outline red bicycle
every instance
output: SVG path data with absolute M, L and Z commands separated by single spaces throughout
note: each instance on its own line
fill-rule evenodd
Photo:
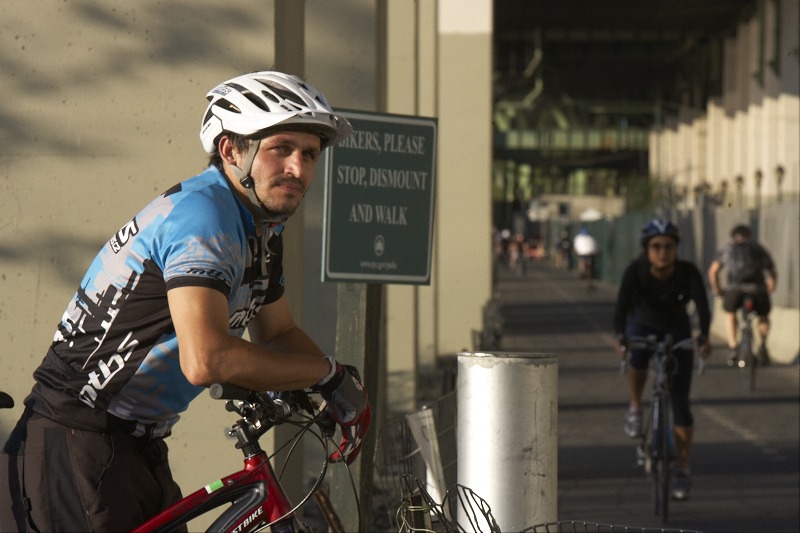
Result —
M 172 530 L 184 526 L 190 521 L 223 505 L 229 505 L 211 525 L 207 531 L 235 533 L 270 530 L 274 532 L 289 533 L 308 530 L 294 514 L 319 488 L 327 470 L 330 444 L 336 424 L 324 414 L 324 408 L 311 399 L 305 392 L 272 393 L 247 391 L 234 386 L 214 384 L 209 391 L 213 398 L 227 400 L 226 409 L 241 416 L 228 433 L 236 438 L 236 448 L 241 450 L 244 456 L 244 469 L 213 482 L 186 497 L 133 530 L 137 533 Z M 259 446 L 258 439 L 272 428 L 282 422 L 300 426 L 299 434 L 292 440 L 296 442 L 303 433 L 311 432 L 319 439 L 326 451 L 321 471 L 314 485 L 302 501 L 294 506 L 288 499 L 270 462 L 270 458 Z M 302 422 L 291 419 L 294 413 L 304 418 Z M 320 434 L 312 429 L 313 424 L 319 428 Z

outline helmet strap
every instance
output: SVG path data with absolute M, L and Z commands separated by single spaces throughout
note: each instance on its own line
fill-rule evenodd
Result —
M 261 139 L 249 141 L 249 147 L 242 168 L 235 165 L 231 165 L 231 169 L 235 176 L 239 181 L 252 205 L 258 213 L 257 218 L 263 222 L 276 223 L 282 223 L 289 217 L 285 215 L 279 215 L 269 210 L 257 196 L 254 189 L 254 181 L 251 175 L 252 166 L 255 156 L 259 150 Z
M 260 140 L 250 140 L 248 150 L 242 168 L 235 165 L 231 165 L 231 168 L 236 178 L 245 189 L 250 193 L 252 190 L 254 182 L 250 174 L 255 156 L 258 151 L 260 144 Z M 258 205 L 262 204 L 259 200 Z

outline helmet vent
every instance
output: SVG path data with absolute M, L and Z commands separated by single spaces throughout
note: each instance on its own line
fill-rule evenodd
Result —
M 259 81 L 267 87 L 267 91 L 264 91 L 265 96 L 269 96 L 270 99 L 278 103 L 281 99 L 288 103 L 296 105 L 300 107 L 305 107 L 305 103 L 300 99 L 296 93 L 278 84 L 260 80 Z M 266 93 L 273 93 L 269 95 Z
M 243 96 L 245 97 L 252 103 L 260 109 L 264 111 L 269 111 L 268 107 L 263 100 L 259 98 L 251 92 L 242 92 Z
M 229 101 L 225 99 L 221 99 L 216 102 L 216 106 L 228 111 L 235 113 L 241 114 L 241 109 L 237 106 Z M 206 117 L 209 118 L 212 113 L 212 109 L 209 107 L 209 111 Z

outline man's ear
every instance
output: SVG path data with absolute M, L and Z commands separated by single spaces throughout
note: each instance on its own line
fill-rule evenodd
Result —
M 234 166 L 238 163 L 236 158 L 238 154 L 235 149 L 230 139 L 227 135 L 222 135 L 218 143 L 218 151 L 222 160 L 227 163 Z

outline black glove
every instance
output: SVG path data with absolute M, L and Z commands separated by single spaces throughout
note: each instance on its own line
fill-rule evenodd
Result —
M 342 427 L 342 440 L 338 449 L 328 458 L 333 462 L 338 462 L 344 460 L 349 464 L 353 462 L 359 453 L 363 438 L 366 434 L 371 421 L 371 409 L 368 402 L 367 392 L 360 381 L 359 373 L 355 367 L 332 361 L 336 366 L 333 376 L 322 385 L 318 385 L 314 387 L 327 402 L 326 410 L 332 419 Z

